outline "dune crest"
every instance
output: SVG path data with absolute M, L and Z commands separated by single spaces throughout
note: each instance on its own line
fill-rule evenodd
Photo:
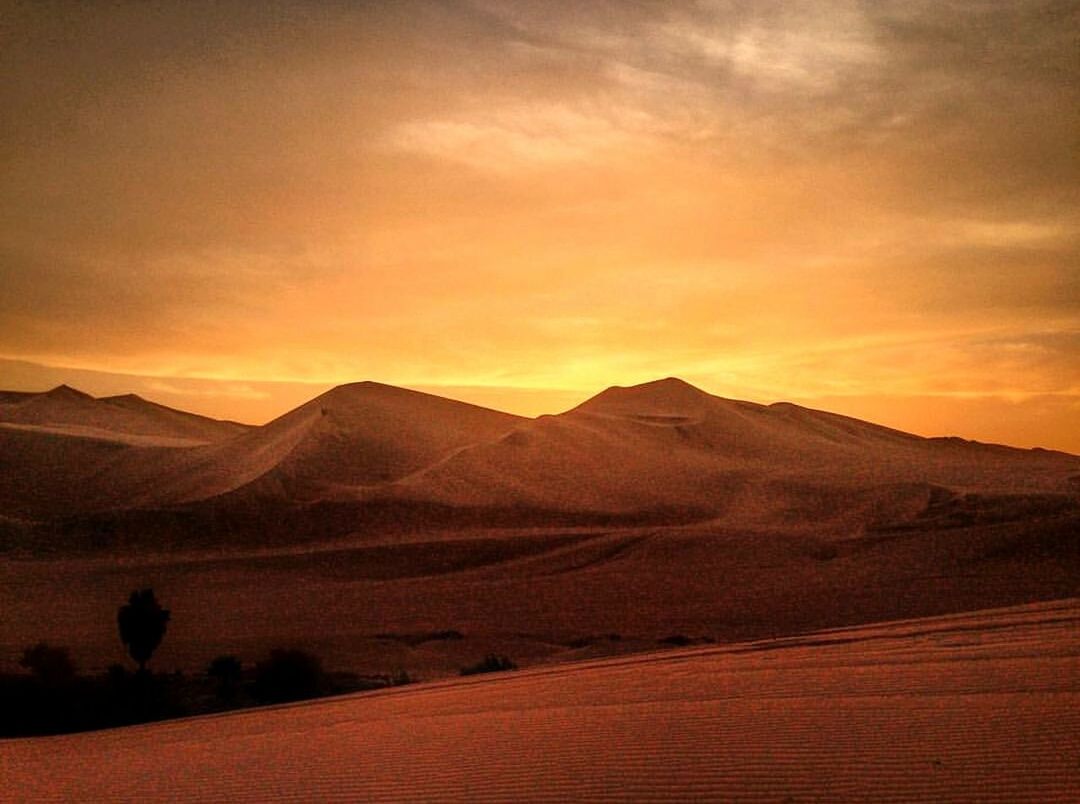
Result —
M 246 427 L 187 414 L 129 395 L 97 399 L 65 387 L 0 403 L 0 441 L 8 447 L 1 461 L 11 473 L 0 485 L 0 515 L 43 520 L 97 512 L 209 503 L 222 511 L 327 503 L 392 507 L 410 520 L 409 509 L 467 511 L 470 522 L 484 523 L 484 511 L 528 512 L 528 521 L 589 521 L 612 516 L 656 522 L 714 521 L 746 527 L 819 527 L 829 521 L 846 534 L 923 515 L 937 497 L 1077 497 L 1080 457 L 1042 450 L 1021 450 L 954 439 L 927 439 L 851 418 L 783 403 L 767 405 L 715 397 L 677 378 L 668 378 L 634 386 L 608 388 L 567 412 L 530 419 L 371 381 L 338 386 L 261 427 Z M 348 514 L 339 511 L 336 533 L 346 526 Z

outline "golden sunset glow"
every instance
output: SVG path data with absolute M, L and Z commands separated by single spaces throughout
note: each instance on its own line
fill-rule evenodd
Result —
M 40 389 L 61 381 L 103 393 L 132 390 L 193 411 L 263 422 L 332 384 L 367 379 L 433 391 L 519 413 L 559 412 L 603 388 L 676 375 L 714 394 L 758 401 L 793 400 L 910 430 L 1080 451 L 1080 240 L 1076 108 L 1080 108 L 1075 7 L 1051 3 L 504 3 L 474 2 L 69 5 L 6 3 L 0 37 L 3 108 L 0 129 L 0 387 Z

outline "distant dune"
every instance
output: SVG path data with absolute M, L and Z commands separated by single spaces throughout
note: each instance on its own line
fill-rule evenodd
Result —
M 96 399 L 65 385 L 37 394 L 0 394 L 0 515 L 20 519 L 44 519 L 72 516 L 92 510 L 127 507 L 135 504 L 142 490 L 154 488 L 161 473 L 193 447 L 229 440 L 249 430 L 246 425 L 220 421 L 166 407 L 132 395 Z
M 1040 802 L 1080 801 L 1080 602 L 1071 601 L 806 635 L 800 638 L 666 652 L 478 677 L 250 712 L 64 737 L 0 742 L 6 792 L 19 800 L 172 801 L 453 801 Z
M 81 430 L 100 438 L 114 437 L 123 441 L 125 436 L 142 436 L 186 441 L 188 445 L 218 441 L 237 435 L 249 428 L 245 425 L 217 420 L 181 411 L 151 402 L 133 394 L 95 398 L 62 384 L 48 392 L 38 394 L 0 395 L 0 424 L 30 425 L 39 428 L 52 428 L 62 433 L 74 428 L 77 435 Z
M 489 526 L 710 521 L 745 527 L 832 529 L 848 534 L 929 517 L 1014 517 L 1073 508 L 1080 492 L 1080 457 L 1043 450 L 1024 450 L 952 439 L 927 439 L 837 415 L 781 403 L 767 406 L 715 397 L 674 378 L 627 388 L 610 388 L 567 413 L 528 419 L 374 382 L 340 386 L 261 427 L 248 428 L 177 411 L 131 396 L 96 399 L 64 386 L 44 394 L 0 397 L 0 484 L 0 516 L 38 523 L 94 515 L 97 529 L 107 512 L 155 511 L 184 505 L 205 539 L 208 519 L 261 532 L 291 521 L 288 512 L 304 506 L 305 540 L 346 536 L 350 519 L 360 528 Z M 133 519 L 129 512 L 108 528 L 123 531 Z M 332 511 L 324 528 L 316 522 Z M 143 514 L 138 528 L 152 525 Z

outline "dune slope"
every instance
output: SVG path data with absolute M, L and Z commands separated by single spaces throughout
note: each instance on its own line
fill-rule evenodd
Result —
M 339 386 L 271 422 L 230 441 L 192 452 L 161 476 L 154 492 L 142 501 L 146 504 L 198 500 L 243 490 L 242 498 L 271 498 L 301 501 L 355 496 L 358 490 L 390 482 L 438 461 L 462 447 L 499 436 L 520 421 L 519 417 L 419 392 L 366 382 Z
M 95 399 L 65 386 L 0 410 L 0 445 L 6 454 L 0 458 L 6 479 L 0 480 L 0 513 L 29 518 L 68 517 L 97 511 L 162 507 L 232 494 L 240 506 L 268 500 L 294 502 L 355 496 L 357 489 L 392 481 L 430 464 L 467 445 L 496 437 L 520 421 L 519 417 L 426 394 L 373 383 L 359 383 L 337 387 L 262 427 L 253 428 L 194 417 L 132 396 Z M 210 442 L 219 424 L 226 432 Z
M 324 801 L 896 801 L 1065 802 L 1080 799 L 1080 601 L 1069 601 L 848 629 L 783 640 L 637 656 L 462 680 L 258 711 L 81 735 L 1 742 L 0 759 L 9 793 L 22 800 L 211 801 L 319 800 Z

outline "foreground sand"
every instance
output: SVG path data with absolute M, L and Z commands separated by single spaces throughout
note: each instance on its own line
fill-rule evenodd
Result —
M 969 801 L 1080 801 L 1080 600 L 1068 601 L 833 631 L 783 640 L 643 655 L 454 681 L 259 711 L 74 736 L 0 742 L 0 771 L 8 796 L 18 800 L 296 800 L 480 800 Z

